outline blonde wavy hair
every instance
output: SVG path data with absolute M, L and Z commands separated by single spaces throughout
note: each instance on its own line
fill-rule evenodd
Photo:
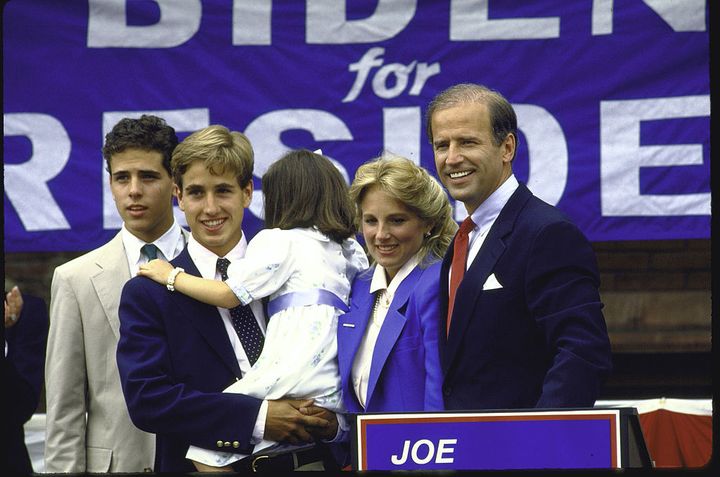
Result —
M 356 207 L 356 227 L 362 231 L 362 216 L 361 203 L 367 191 L 376 186 L 389 195 L 402 203 L 417 215 L 422 221 L 431 226 L 430 231 L 423 239 L 419 254 L 421 268 L 442 259 L 458 227 L 452 216 L 452 208 L 444 190 L 438 181 L 425 169 L 406 158 L 386 151 L 380 156 L 360 166 L 357 170 L 349 191 L 350 196 Z
M 235 175 L 239 186 L 244 188 L 252 179 L 254 164 L 254 154 L 252 146 L 248 138 L 242 132 L 232 131 L 222 125 L 211 125 L 189 135 L 173 151 L 171 162 L 172 175 L 175 182 L 181 190 L 183 186 L 183 176 L 187 170 L 194 162 L 202 161 L 207 169 L 213 174 L 222 175 L 229 171 Z

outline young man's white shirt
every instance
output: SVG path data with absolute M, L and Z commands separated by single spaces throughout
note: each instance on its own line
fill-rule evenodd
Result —
M 224 257 L 220 257 L 200 244 L 192 235 L 188 241 L 188 253 L 203 278 L 208 279 L 221 280 L 220 274 L 217 270 L 217 258 L 227 258 L 231 263 L 244 257 L 247 249 L 247 242 L 244 232 L 239 242 Z M 251 365 L 232 323 L 229 309 L 217 307 L 242 374 L 246 373 L 251 369 Z M 247 456 L 242 454 L 233 454 L 233 457 L 218 462 L 218 452 L 193 446 L 193 460 L 212 466 L 226 465 L 237 461 Z M 264 436 L 268 405 L 267 400 L 262 401 L 252 435 L 252 443 L 260 442 Z M 265 333 L 266 327 L 264 311 L 261 302 L 253 301 L 249 305 L 261 329 Z

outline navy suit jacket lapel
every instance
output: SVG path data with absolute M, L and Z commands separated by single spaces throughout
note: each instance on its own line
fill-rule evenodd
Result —
M 225 364 L 238 379 L 242 376 L 236 357 L 220 315 L 216 307 L 198 301 L 179 293 L 175 292 L 174 298 L 182 317 L 188 320 L 214 351 L 218 354 L 219 360 Z M 202 276 L 185 248 L 171 263 L 175 266 L 183 267 L 186 273 L 197 276 Z
M 474 312 L 475 304 L 483 292 L 483 285 L 492 272 L 498 260 L 504 252 L 506 245 L 506 237 L 511 233 L 518 215 L 528 200 L 532 195 L 525 185 L 519 184 L 518 188 L 512 195 L 507 203 L 503 208 L 484 241 L 477 255 L 466 272 L 456 294 L 450 332 L 446 340 L 441 340 L 445 345 L 441 354 L 443 370 L 446 372 L 457 352 L 468 325 L 472 319 L 479 319 Z M 452 243 L 443 263 L 443 277 L 447 277 L 448 272 L 452 258 Z M 447 279 L 442 282 L 444 302 L 447 301 L 448 291 Z M 447 315 L 447 304 L 445 310 Z
M 396 291 L 380 330 L 376 344 L 373 353 L 369 377 L 368 388 L 368 393 L 366 403 L 368 408 L 372 402 L 372 398 L 380 375 L 390 354 L 402 332 L 406 322 L 407 318 L 400 310 L 404 309 L 414 284 L 422 273 L 420 267 L 415 267 L 411 273 L 404 279 Z

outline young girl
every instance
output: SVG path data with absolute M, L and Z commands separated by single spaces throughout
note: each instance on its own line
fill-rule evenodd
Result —
M 249 242 L 245 258 L 229 264 L 226 282 L 201 278 L 179 272 L 174 281 L 175 291 L 212 305 L 229 308 L 267 297 L 268 322 L 265 341 L 261 354 L 249 372 L 225 390 L 269 400 L 283 398 L 312 398 L 315 405 L 337 412 L 344 412 L 337 362 L 337 346 L 336 335 L 338 316 L 347 310 L 350 286 L 357 272 L 368 268 L 366 253 L 354 238 L 354 210 L 344 178 L 326 157 L 306 150 L 296 150 L 288 153 L 270 167 L 262 178 L 265 207 L 265 228 Z M 164 261 L 153 260 L 137 273 L 165 285 L 173 266 Z M 206 460 L 209 452 L 220 466 L 230 454 L 191 447 L 186 457 L 197 461 L 202 453 Z M 255 446 L 254 453 L 275 443 L 265 440 Z

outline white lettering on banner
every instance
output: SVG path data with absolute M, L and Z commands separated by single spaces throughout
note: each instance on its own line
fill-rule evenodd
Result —
M 406 463 L 409 455 L 414 464 L 424 465 L 430 462 L 435 456 L 435 463 L 454 463 L 454 458 L 445 455 L 447 454 L 453 454 L 455 449 L 451 445 L 457 445 L 457 439 L 439 439 L 436 453 L 434 442 L 428 439 L 420 439 L 413 444 L 411 449 L 410 446 L 411 440 L 405 440 L 403 446 L 402 451 L 400 455 L 391 455 L 391 463 L 394 465 L 402 465 Z M 421 452 L 424 454 L 421 458 Z
M 675 32 L 698 31 L 706 31 L 705 8 L 706 0 L 644 0 L 644 3 L 666 22 Z M 602 35 L 613 34 L 613 7 L 614 0 L 593 0 L 592 13 L 592 35 Z
M 88 0 L 89 9 L 87 46 L 91 48 L 121 47 L 128 48 L 167 48 L 179 46 L 194 36 L 199 29 L 202 13 L 202 6 L 200 0 L 187 0 L 180 2 L 176 0 L 154 0 L 160 10 L 160 19 L 156 24 L 145 26 L 133 26 L 127 25 L 126 10 L 126 0 Z
M 613 4 L 614 0 L 593 0 L 592 7 L 591 21 L 592 27 L 592 36 L 612 34 L 613 30 Z
M 699 165 L 703 163 L 703 148 L 700 144 L 687 145 L 640 146 L 640 125 L 641 121 L 677 118 L 704 117 L 710 115 L 710 95 L 614 101 L 602 101 L 600 106 L 601 118 L 601 208 L 603 216 L 669 216 L 710 215 L 711 193 L 662 195 L 640 194 L 640 169 L 644 167 Z
M 418 63 L 416 59 L 408 65 L 397 63 L 388 64 L 379 69 L 373 78 L 372 83 L 373 92 L 379 97 L 386 99 L 397 97 L 407 88 L 410 74 L 417 65 L 413 84 L 408 94 L 418 96 L 426 82 L 431 76 L 439 74 L 441 66 L 437 62 L 429 65 L 425 63 Z M 385 51 L 383 47 L 373 47 L 368 50 L 360 60 L 347 66 L 350 72 L 357 72 L 354 83 L 342 102 L 352 102 L 358 97 L 369 75 L 371 69 L 383 65 L 384 60 L 381 58 Z M 394 79 L 394 86 L 387 87 L 388 79 L 391 75 Z
M 703 163 L 702 145 L 640 146 L 640 121 L 710 116 L 709 95 L 683 97 L 601 102 L 600 108 L 600 170 L 601 208 L 603 216 L 666 216 L 710 214 L 710 193 L 653 195 L 640 193 L 639 174 L 642 167 L 699 165 Z M 62 124 L 51 116 L 35 113 L 6 113 L 4 117 L 5 136 L 24 135 L 32 142 L 33 156 L 23 164 L 5 164 L 5 191 L 27 231 L 70 229 L 68 222 L 46 184 L 58 175 L 69 160 L 71 142 Z M 527 141 L 529 169 L 527 183 L 532 192 L 554 206 L 561 200 L 568 182 L 568 149 L 564 133 L 558 121 L 544 108 L 529 104 L 514 104 L 518 118 L 518 127 Z M 317 141 L 353 141 L 353 134 L 342 120 L 328 111 L 313 109 L 288 109 L 268 112 L 254 119 L 245 130 L 254 147 L 256 156 L 255 175 L 260 178 L 270 165 L 290 149 L 281 142 L 281 133 L 291 130 L 306 130 Z M 422 120 L 420 107 L 383 108 L 383 148 L 419 163 Z M 133 111 L 108 111 L 103 114 L 103 138 L 122 117 L 139 117 L 142 113 L 154 114 L 164 118 L 179 132 L 195 131 L 208 125 L 210 115 L 207 107 L 194 109 Z M 116 229 L 123 225 L 112 198 L 104 162 L 98 152 L 98 167 L 102 168 L 103 228 Z M 255 191 L 250 209 L 255 216 L 262 218 L 263 191 Z M 467 215 L 464 207 L 456 207 L 455 218 L 460 221 Z M 342 164 L 331 158 L 348 182 L 350 178 Z M 186 225 L 183 214 L 175 207 L 175 216 L 182 225 Z M 27 201 L 28 195 L 38 200 Z
M 310 132 L 316 141 L 349 141 L 353 139 L 352 134 L 343 121 L 333 114 L 323 110 L 305 109 L 289 109 L 273 111 L 263 114 L 251 122 L 244 131 L 253 145 L 255 155 L 254 176 L 261 177 L 266 172 L 270 165 L 291 149 L 283 144 L 280 138 L 283 131 L 291 130 L 304 130 Z M 261 191 L 255 189 L 249 210 L 257 217 L 263 219 L 263 196 Z M 345 180 L 349 182 L 349 176 L 345 168 L 337 161 L 326 155 L 341 172 Z
M 401 32 L 409 23 L 415 15 L 416 9 L 416 0 L 378 0 L 374 13 L 369 18 L 354 20 L 347 20 L 346 11 L 346 0 L 307 0 L 306 4 L 307 12 L 307 24 L 306 41 L 310 44 L 344 44 L 377 42 L 389 39 Z
M 557 205 L 562 197 L 567 183 L 568 173 L 568 149 L 562 127 L 551 113 L 542 107 L 528 104 L 513 104 L 518 119 L 518 129 L 522 131 L 527 141 L 529 174 L 528 172 L 527 186 L 533 193 L 546 202 L 552 205 Z
M 38 113 L 6 113 L 4 117 L 4 136 L 26 136 L 32 144 L 32 155 L 28 161 L 18 164 L 4 164 L 4 191 L 17 213 L 21 222 L 27 231 L 66 230 L 71 228 L 65 216 L 49 190 L 47 183 L 62 171 L 69 159 L 71 147 L 71 142 L 62 123 L 52 116 Z
M 156 24 L 140 26 L 127 25 L 126 10 L 128 0 L 88 0 L 89 8 L 87 46 L 93 48 L 123 47 L 128 48 L 171 48 L 183 44 L 197 33 L 201 23 L 202 9 L 201 0 L 154 0 L 160 11 L 160 19 Z M 417 0 L 378 0 L 372 16 L 363 19 L 347 20 L 345 0 L 306 0 L 306 43 L 311 44 L 350 44 L 380 42 L 396 36 L 405 29 L 414 17 L 417 9 Z M 489 0 L 451 0 L 450 5 L 450 41 L 477 41 L 537 39 L 558 38 L 560 34 L 560 17 L 520 18 L 489 18 Z M 272 45 L 272 0 L 234 0 L 232 11 L 232 44 L 237 46 L 248 45 Z M 677 32 L 706 30 L 706 0 L 644 0 L 645 4 Z M 593 36 L 611 34 L 613 30 L 613 16 L 614 0 L 593 0 L 591 18 Z
M 233 45 L 272 45 L 272 40 L 271 34 L 272 30 L 271 24 L 272 0 L 234 0 L 233 5 L 233 26 L 232 39 Z
M 643 0 L 645 4 L 658 14 L 675 32 L 694 31 L 705 31 L 706 27 L 705 12 L 705 8 L 706 0 L 685 0 L 681 1 L 673 0 Z
M 209 110 L 205 108 L 194 108 L 192 109 L 167 110 L 125 111 L 108 111 L 103 114 L 103 145 L 105 137 L 120 120 L 127 117 L 132 118 L 138 118 L 143 114 L 149 114 L 161 117 L 178 132 L 193 132 L 209 125 Z M 110 187 L 110 176 L 106 169 L 104 160 L 98 159 L 101 164 L 103 181 L 103 229 L 119 229 L 123 223 L 115 205 Z M 173 211 L 175 217 L 182 226 L 187 225 L 186 219 L 179 207 L 175 206 Z
M 450 11 L 450 39 L 454 41 L 490 40 L 512 40 L 560 38 L 560 17 L 497 19 L 489 19 L 489 0 L 452 0 Z
M 394 63 L 383 66 L 374 77 L 372 83 L 373 90 L 377 96 L 384 99 L 388 99 L 397 97 L 406 89 L 410 72 L 413 70 L 417 62 L 413 61 L 409 65 L 405 65 L 398 63 Z M 394 86 L 388 87 L 388 77 L 394 77 Z
M 420 165 L 421 112 L 420 107 L 406 107 L 404 108 L 383 108 L 383 132 L 384 136 L 383 149 L 388 151 L 411 159 L 415 164 Z

